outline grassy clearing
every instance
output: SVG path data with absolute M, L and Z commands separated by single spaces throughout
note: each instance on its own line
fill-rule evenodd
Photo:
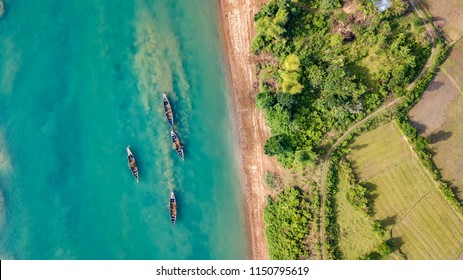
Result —
M 458 257 L 460 250 L 463 245 L 463 216 L 454 211 L 437 190 L 435 183 L 426 170 L 422 167 L 415 154 L 411 152 L 404 137 L 392 122 L 358 137 L 351 146 L 352 150 L 348 157 L 352 164 L 362 184 L 368 188 L 372 195 L 374 218 L 380 220 L 385 227 L 391 230 L 393 239 L 402 252 L 410 259 L 453 259 Z M 344 214 L 340 213 L 339 220 Z M 393 254 L 390 258 L 395 258 Z
M 340 170 L 339 178 L 338 191 L 336 195 L 336 205 L 337 219 L 340 229 L 339 241 L 338 246 L 344 259 L 358 259 L 373 251 L 383 242 L 383 238 L 378 233 L 373 231 L 373 221 L 371 217 L 368 217 L 360 211 L 355 209 L 348 201 L 346 197 L 349 184 L 344 175 Z

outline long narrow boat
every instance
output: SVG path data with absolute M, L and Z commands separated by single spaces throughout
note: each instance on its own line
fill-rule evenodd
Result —
M 184 154 L 183 147 L 180 140 L 173 130 L 171 130 L 171 135 L 173 146 L 173 147 L 176 151 L 182 160 L 184 160 Z
M 130 145 L 126 147 L 127 155 L 129 167 L 130 168 L 137 183 L 139 182 L 139 177 L 137 165 L 135 159 L 135 158 L 132 153 L 130 149 Z
M 171 192 L 170 203 L 169 202 L 170 216 L 171 222 L 173 226 L 175 225 L 177 214 L 177 210 L 176 199 L 174 195 L 174 192 Z
M 174 123 L 174 119 L 172 109 L 169 101 L 165 93 L 163 95 L 163 101 L 165 113 L 169 124 L 172 129 L 173 129 Z

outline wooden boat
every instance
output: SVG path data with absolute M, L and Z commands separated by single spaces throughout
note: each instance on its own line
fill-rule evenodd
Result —
M 137 165 L 134 157 L 130 149 L 130 145 L 126 148 L 127 152 L 127 155 L 129 167 L 130 168 L 137 183 L 139 182 L 139 177 Z
M 4 4 L 2 0 L 0 0 L 0 18 L 3 16 L 4 12 Z
M 176 151 L 182 160 L 184 160 L 184 154 L 183 147 L 180 141 L 180 140 L 173 130 L 171 130 L 171 135 L 173 146 L 173 147 Z
M 169 124 L 172 129 L 173 129 L 174 123 L 174 119 L 172 109 L 169 101 L 166 95 L 167 94 L 163 94 L 163 101 L 165 113 Z
M 177 210 L 176 199 L 174 195 L 174 192 L 171 192 L 170 202 L 169 205 L 170 217 L 172 225 L 174 226 L 176 221 L 177 214 Z

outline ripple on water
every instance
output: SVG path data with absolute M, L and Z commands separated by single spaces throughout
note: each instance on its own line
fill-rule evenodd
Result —
M 4 133 L 1 128 L 0 131 L 0 175 L 3 175 L 11 171 L 12 167 L 11 168 L 11 163 L 7 150 L 6 143 L 4 135 Z
M 11 94 L 14 84 L 16 77 L 17 72 L 21 64 L 21 56 L 19 52 L 19 48 L 16 48 L 14 43 L 11 38 L 6 38 L 0 46 L 0 94 Z

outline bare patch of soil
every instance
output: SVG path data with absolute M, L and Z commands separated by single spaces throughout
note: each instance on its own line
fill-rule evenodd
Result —
M 358 9 L 356 4 L 355 1 L 351 0 L 345 2 L 342 8 L 345 13 L 350 14 L 355 13 Z
M 463 1 L 459 0 L 448 0 L 444 1 L 440 0 L 423 0 L 419 1 L 415 0 L 415 2 L 420 2 L 433 16 L 432 20 L 434 25 L 441 27 L 444 31 L 451 42 L 455 41 L 463 35 Z
M 440 72 L 430 84 L 420 100 L 414 108 L 410 111 L 409 116 L 412 123 L 417 129 L 419 133 L 426 137 L 439 131 L 446 120 L 446 113 L 447 107 L 451 101 L 455 99 L 458 96 L 459 92 L 452 84 L 450 79 L 442 72 Z

